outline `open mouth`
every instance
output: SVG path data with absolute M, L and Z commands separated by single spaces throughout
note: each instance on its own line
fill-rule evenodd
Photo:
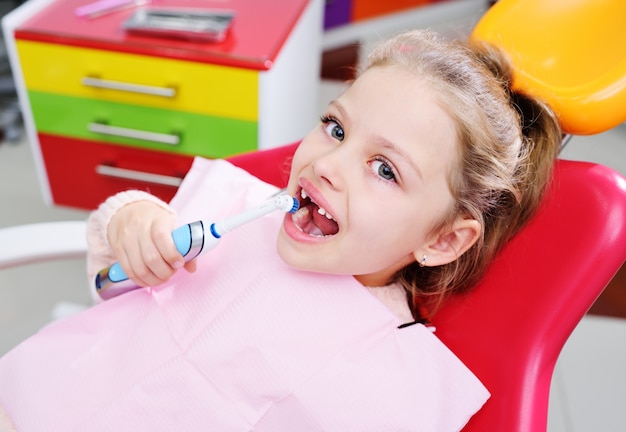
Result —
M 339 227 L 333 216 L 326 210 L 311 200 L 302 188 L 299 199 L 300 206 L 298 211 L 292 215 L 292 219 L 296 227 L 302 232 L 314 237 L 325 237 L 334 235 L 339 231 Z

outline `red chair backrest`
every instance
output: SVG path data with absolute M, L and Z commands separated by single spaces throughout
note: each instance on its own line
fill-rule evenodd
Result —
M 553 370 L 558 356 L 568 337 L 626 259 L 626 180 L 612 169 L 596 164 L 560 160 L 557 164 L 554 180 L 539 212 L 523 230 L 505 247 L 478 286 L 466 296 L 454 298 L 434 317 L 438 335 L 483 382 L 493 396 L 470 421 L 465 431 L 495 430 L 511 432 L 546 431 L 549 392 Z
M 526 227 L 504 248 L 477 287 L 466 295 L 451 299 L 434 317 L 438 335 L 483 382 L 493 395 L 486 404 L 470 421 L 464 431 L 487 431 L 528 432 L 546 429 L 549 392 L 553 370 L 558 356 L 569 335 L 626 259 L 626 179 L 611 169 L 597 164 L 559 160 L 556 167 L 554 180 L 538 213 Z M 271 183 L 283 188 L 287 181 L 291 156 L 297 144 L 238 156 L 229 159 L 235 164 Z
M 255 152 L 245 153 L 228 158 L 229 161 L 235 165 L 246 170 L 265 182 L 272 184 L 281 188 L 285 187 L 288 181 L 291 163 L 291 158 L 299 143 L 297 142 L 292 144 L 265 150 Z

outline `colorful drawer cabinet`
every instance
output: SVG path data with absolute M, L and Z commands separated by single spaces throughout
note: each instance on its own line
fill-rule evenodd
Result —
M 90 19 L 74 16 L 75 9 L 86 4 L 89 0 L 30 0 L 4 18 L 3 27 L 29 138 L 32 143 L 46 202 L 56 204 L 91 209 L 112 193 L 129 188 L 147 189 L 167 200 L 171 198 L 195 155 L 218 158 L 256 149 L 278 146 L 301 138 L 316 124 L 323 0 L 254 0 L 205 0 L 200 4 L 207 9 L 232 9 L 237 14 L 225 41 L 215 43 L 129 34 L 121 26 L 135 11 L 129 9 Z M 162 7 L 199 7 L 195 0 L 153 0 L 151 5 Z

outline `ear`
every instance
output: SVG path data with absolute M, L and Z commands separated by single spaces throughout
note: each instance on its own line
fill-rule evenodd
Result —
M 464 219 L 460 218 L 455 221 L 453 225 L 442 232 L 436 235 L 420 249 L 415 251 L 415 258 L 417 262 L 421 262 L 426 255 L 426 260 L 422 262 L 427 266 L 435 266 L 447 264 L 455 260 L 475 244 L 481 234 L 481 226 L 478 221 L 471 219 Z

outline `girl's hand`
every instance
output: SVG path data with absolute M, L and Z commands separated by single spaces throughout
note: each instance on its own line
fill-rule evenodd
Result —
M 189 271 L 195 271 L 196 265 L 194 260 L 185 265 L 184 259 L 177 250 L 171 235 L 175 222 L 173 215 L 157 205 L 148 201 L 137 201 L 123 207 L 115 213 L 108 225 L 107 234 L 109 243 L 122 268 L 131 280 L 140 286 L 156 286 L 166 281 L 179 269 L 184 267 Z

